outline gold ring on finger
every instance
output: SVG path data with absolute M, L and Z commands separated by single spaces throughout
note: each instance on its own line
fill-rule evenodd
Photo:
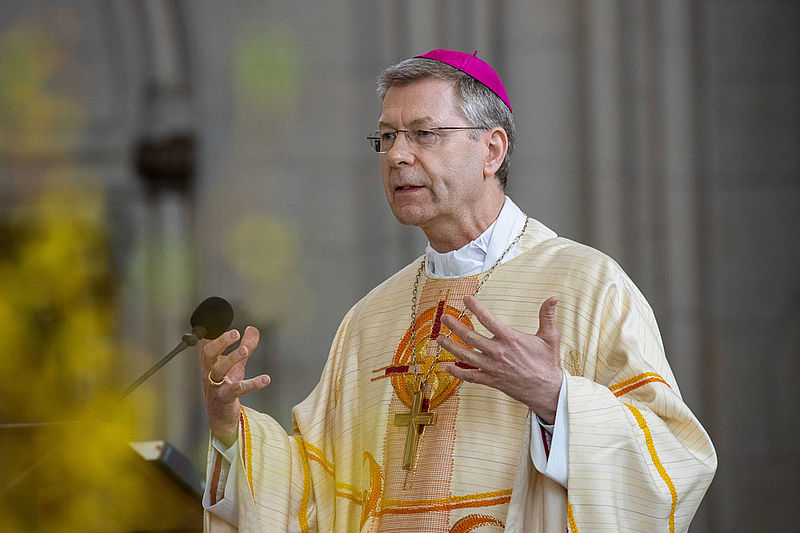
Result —
M 222 385 L 223 384 L 225 380 L 225 376 L 218 382 L 214 380 L 213 379 L 211 375 L 212 371 L 213 370 L 209 370 L 208 377 L 209 382 L 214 386 L 218 387 Z

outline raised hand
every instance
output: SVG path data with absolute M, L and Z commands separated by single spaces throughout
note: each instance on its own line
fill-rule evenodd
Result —
M 230 446 L 236 439 L 241 406 L 239 396 L 267 387 L 271 379 L 266 373 L 250 379 L 245 379 L 245 370 L 246 362 L 257 346 L 260 336 L 257 328 L 249 326 L 245 329 L 240 346 L 228 355 L 222 355 L 223 351 L 238 340 L 241 334 L 236 330 L 230 330 L 214 340 L 204 340 L 200 353 L 200 368 L 202 377 L 204 401 L 212 433 L 226 446 Z
M 474 349 L 470 349 L 442 335 L 436 339 L 439 344 L 461 361 L 477 369 L 465 369 L 452 365 L 447 369 L 454 377 L 469 382 L 483 384 L 499 390 L 527 405 L 545 422 L 551 425 L 554 421 L 562 379 L 559 348 L 560 344 L 560 333 L 555 322 L 555 309 L 559 298 L 551 297 L 540 306 L 539 329 L 535 335 L 522 333 L 502 322 L 473 297 L 467 296 L 464 300 L 466 306 L 493 336 L 489 338 L 478 333 L 448 315 L 442 318 L 443 323 L 456 335 Z

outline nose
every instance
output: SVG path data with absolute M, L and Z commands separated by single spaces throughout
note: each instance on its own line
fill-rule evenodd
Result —
M 415 158 L 413 149 L 413 145 L 409 140 L 407 132 L 399 132 L 392 146 L 384 155 L 393 166 L 414 164 Z

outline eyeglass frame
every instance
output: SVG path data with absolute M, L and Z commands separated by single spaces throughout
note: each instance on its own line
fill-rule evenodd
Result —
M 401 129 L 391 130 L 383 133 L 395 133 L 395 138 L 390 147 L 384 151 L 379 150 L 382 139 L 380 130 L 375 130 L 372 135 L 366 137 L 366 139 L 374 151 L 379 154 L 385 154 L 393 147 L 397 134 L 404 133 L 408 142 L 413 145 L 420 146 L 432 146 L 438 143 L 438 132 L 443 131 L 470 130 L 485 130 L 488 128 L 477 126 L 466 126 L 462 127 L 439 127 L 419 128 L 411 130 L 407 129 Z M 418 132 L 430 132 L 436 134 L 436 141 L 428 145 L 422 144 L 416 140 Z

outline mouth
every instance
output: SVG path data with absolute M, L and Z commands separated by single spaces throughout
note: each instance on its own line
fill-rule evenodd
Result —
M 395 191 L 409 191 L 421 189 L 423 188 L 423 186 L 409 185 L 402 185 L 395 187 Z

